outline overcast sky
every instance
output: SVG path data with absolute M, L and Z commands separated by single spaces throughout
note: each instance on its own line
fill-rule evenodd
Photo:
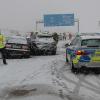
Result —
M 35 21 L 43 19 L 43 15 L 46 14 L 62 14 L 73 13 L 75 14 L 75 18 L 79 18 L 80 22 L 80 32 L 96 32 L 100 31 L 100 27 L 98 23 L 98 22 L 100 19 L 100 0 L 0 0 L 0 28 L 21 30 L 24 31 L 33 31 L 31 30 L 35 29 Z M 46 28 L 49 29 L 54 29 L 58 30 L 59 29 L 65 31 L 69 29 L 70 30 L 78 31 L 77 30 L 77 26 L 76 24 L 74 28 L 70 27 L 66 27 Z M 43 29 L 43 24 L 42 27 L 41 29 Z M 39 28 L 40 30 L 40 25 Z

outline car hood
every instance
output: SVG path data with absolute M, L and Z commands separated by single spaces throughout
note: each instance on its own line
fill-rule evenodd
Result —
M 39 39 L 41 40 L 37 40 L 36 42 L 43 43 L 49 43 L 47 44 L 52 43 L 55 42 L 50 40 L 45 40 Z

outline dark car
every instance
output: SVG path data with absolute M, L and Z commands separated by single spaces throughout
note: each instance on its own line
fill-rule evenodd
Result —
M 31 47 L 33 54 L 37 54 L 35 55 L 39 54 L 48 55 L 46 54 L 55 55 L 56 54 L 57 46 L 56 42 L 54 40 L 52 35 L 50 34 L 39 34 L 38 36 L 37 34 L 37 39 L 33 41 L 32 42 L 32 46 Z
M 26 58 L 30 57 L 30 49 L 28 44 L 26 38 L 19 36 L 13 36 L 11 37 L 7 37 L 6 46 L 6 51 L 7 55 L 6 53 L 8 59 L 8 57 L 18 57 L 22 58 L 23 57 L 28 57 Z

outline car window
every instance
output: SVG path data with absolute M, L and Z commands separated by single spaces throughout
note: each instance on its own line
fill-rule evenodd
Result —
M 38 40 L 49 41 L 53 41 L 53 37 L 51 36 L 38 35 L 37 38 Z
M 100 39 L 84 39 L 86 40 L 82 40 L 81 45 L 84 46 L 100 46 Z
M 8 38 L 7 41 L 7 43 L 16 43 L 27 44 L 27 40 L 23 38 Z
M 80 39 L 77 37 L 76 38 L 72 40 L 71 45 L 75 45 L 79 44 Z

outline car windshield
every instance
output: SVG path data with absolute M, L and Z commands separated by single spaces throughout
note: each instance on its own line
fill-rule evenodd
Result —
M 23 44 L 27 44 L 27 40 L 24 38 L 17 38 L 11 37 L 7 39 L 7 43 L 16 43 Z
M 84 39 L 86 40 L 82 40 L 81 45 L 84 46 L 100 46 L 100 39 Z
M 38 40 L 43 41 L 41 40 L 46 41 L 53 41 L 53 37 L 50 35 L 38 35 Z

